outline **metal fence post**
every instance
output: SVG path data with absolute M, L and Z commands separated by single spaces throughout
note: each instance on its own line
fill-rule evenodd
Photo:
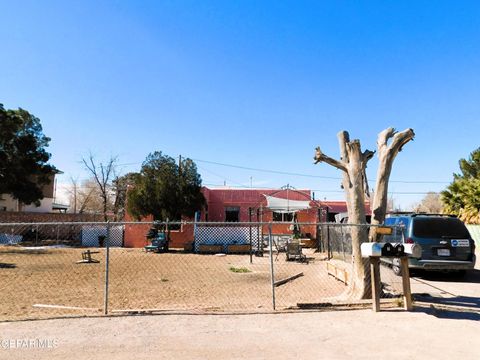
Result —
M 321 241 L 322 243 L 321 236 L 321 227 L 317 222 L 316 225 L 316 235 L 315 237 L 317 246 L 317 250 L 318 252 L 322 252 L 322 246 Z
M 343 260 L 346 261 L 346 258 L 344 244 L 344 238 L 343 223 L 341 226 L 341 247 L 343 256 Z
M 252 249 L 252 223 L 251 225 L 252 219 L 252 208 L 249 207 L 248 212 L 249 210 L 249 235 L 250 255 L 250 264 L 254 263 L 253 262 Z
M 269 224 L 268 230 L 269 234 L 268 236 L 269 240 L 269 244 L 270 264 L 271 277 L 272 297 L 272 302 L 273 310 L 276 310 L 275 287 L 274 268 L 273 261 L 273 253 L 272 232 L 272 225 L 270 222 Z
M 105 280 L 104 301 L 104 314 L 107 315 L 108 313 L 108 306 L 109 284 L 109 258 L 110 236 L 110 221 L 107 221 L 107 233 L 105 241 L 106 250 L 105 267 Z
M 330 227 L 331 226 L 327 225 L 327 258 L 329 261 L 332 257 L 331 255 L 331 251 L 330 234 Z
M 169 219 L 167 218 L 165 222 L 166 233 L 167 245 L 167 251 L 169 250 L 170 244 L 170 232 Z

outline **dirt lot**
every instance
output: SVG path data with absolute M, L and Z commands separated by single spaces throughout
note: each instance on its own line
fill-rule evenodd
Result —
M 251 265 L 249 255 L 231 255 L 223 256 L 176 253 L 161 254 L 147 253 L 139 249 L 112 248 L 110 252 L 110 276 L 109 309 L 149 309 L 202 311 L 264 311 L 272 309 L 270 266 L 269 257 L 254 257 Z M 85 249 L 65 248 L 25 248 L 0 246 L 0 320 L 11 320 L 41 318 L 63 315 L 98 314 L 103 307 L 104 287 L 105 252 L 101 249 L 90 249 L 101 252 L 91 255 L 100 263 L 88 264 L 76 264 Z M 311 254 L 309 264 L 286 262 L 284 253 L 274 260 L 275 279 L 279 280 L 302 272 L 304 276 L 276 288 L 277 309 L 294 306 L 299 302 L 317 302 L 341 294 L 345 288 L 344 284 L 328 276 L 320 254 Z M 80 310 L 37 308 L 34 304 L 56 305 L 87 308 Z
M 221 315 L 170 315 L 48 320 L 7 323 L 0 323 L 0 358 L 13 360 L 42 359 L 178 359 L 340 359 L 478 359 L 480 340 L 478 336 L 478 317 L 469 314 L 418 307 L 415 312 L 395 311 L 390 310 L 377 313 L 367 310 L 293 313 L 289 314 Z M 51 346 L 38 349 L 38 341 Z M 21 346 L 32 339 L 33 346 Z
M 235 315 L 214 314 L 220 311 L 235 311 L 262 312 L 271 310 L 270 258 L 254 258 L 251 265 L 247 255 L 213 256 L 177 253 L 161 254 L 147 254 L 137 249 L 111 249 L 110 309 L 149 308 L 190 311 L 198 315 L 123 316 L 57 319 L 34 321 L 0 322 L 0 359 L 131 359 L 199 359 L 262 359 L 266 358 L 287 359 L 294 357 L 305 359 L 368 359 L 372 358 L 477 359 L 480 345 L 477 334 L 480 317 L 480 271 L 476 270 L 460 281 L 443 275 L 411 278 L 413 293 L 429 295 L 416 303 L 414 313 L 391 308 L 375 314 L 370 310 L 280 313 L 273 314 Z M 94 264 L 76 264 L 84 249 L 28 249 L 12 247 L 0 247 L 0 320 L 14 320 L 76 315 L 98 315 L 103 304 L 105 254 L 101 252 L 92 256 L 101 262 Z M 346 286 L 327 275 L 322 255 L 312 255 L 309 264 L 285 262 L 283 253 L 274 262 L 276 280 L 302 272 L 304 276 L 276 288 L 277 304 L 280 309 L 302 302 L 324 301 L 343 292 Z M 53 304 L 94 308 L 90 311 L 44 309 L 33 307 L 34 304 Z M 382 280 L 388 288 L 398 287 L 401 279 L 392 275 L 389 269 L 382 267 Z

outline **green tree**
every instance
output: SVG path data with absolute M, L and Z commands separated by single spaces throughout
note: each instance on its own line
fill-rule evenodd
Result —
M 457 215 L 462 220 L 468 223 L 475 224 L 480 224 L 480 148 L 477 149 L 471 153 L 469 159 L 461 159 L 459 163 L 461 174 L 454 174 L 454 180 L 441 195 L 442 201 L 445 206 L 444 211 L 450 213 Z
M 131 190 L 128 191 L 127 202 L 127 211 L 136 218 L 140 218 L 144 216 L 153 215 L 154 219 L 159 221 L 172 220 L 180 220 L 182 216 L 193 217 L 194 213 L 202 208 L 205 202 L 205 199 L 201 191 L 201 178 L 197 171 L 195 163 L 190 159 L 182 159 L 178 165 L 172 157 L 164 155 L 160 152 L 155 152 L 148 155 L 142 166 L 141 170 L 138 176 L 133 176 L 134 182 Z
M 17 110 L 6 110 L 0 103 L 0 194 L 8 193 L 23 203 L 28 204 L 35 203 L 37 206 L 43 197 L 41 186 L 50 182 L 50 178 L 55 168 L 47 163 L 51 155 L 45 150 L 49 143 L 50 139 L 43 134 L 41 124 L 39 119 L 25 110 L 20 108 Z

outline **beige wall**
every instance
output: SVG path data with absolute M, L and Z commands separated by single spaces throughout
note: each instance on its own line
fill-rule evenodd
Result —
M 53 198 L 45 198 L 40 201 L 40 206 L 37 207 L 33 204 L 27 205 L 21 204 L 19 209 L 18 201 L 8 194 L 3 194 L 0 198 L 1 198 L 0 203 L 0 211 L 8 211 L 12 212 L 16 211 L 35 212 L 45 213 L 52 212 Z
M 0 211 L 18 211 L 18 201 L 8 194 L 4 194 L 0 195 Z
M 40 206 L 38 206 L 38 207 L 33 204 L 27 205 L 23 205 L 22 210 L 22 211 L 29 212 L 38 212 L 43 213 L 52 212 L 53 198 L 45 198 L 41 200 L 40 201 Z
M 46 184 L 41 187 L 42 193 L 44 197 L 40 202 L 40 206 L 36 206 L 33 204 L 27 205 L 21 204 L 19 205 L 17 200 L 8 194 L 4 194 L 0 195 L 0 211 L 23 211 L 28 212 L 47 213 L 52 212 L 53 198 L 54 192 L 55 178 L 55 174 L 50 175 L 50 182 Z

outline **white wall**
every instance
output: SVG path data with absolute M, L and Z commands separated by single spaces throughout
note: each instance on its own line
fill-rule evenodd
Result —
M 29 212 L 48 213 L 52 212 L 53 200 L 53 198 L 45 198 L 40 201 L 41 205 L 38 207 L 33 204 L 27 205 L 22 206 L 22 211 Z
M 82 227 L 82 232 L 81 236 L 82 240 L 82 246 L 95 247 L 99 247 L 99 241 L 98 236 L 107 236 L 107 226 L 103 225 L 85 226 Z M 120 226 L 111 226 L 110 231 L 110 246 L 115 247 L 123 247 L 124 225 Z
M 470 234 L 477 244 L 478 247 L 480 247 L 480 225 L 466 225 L 470 233 Z

